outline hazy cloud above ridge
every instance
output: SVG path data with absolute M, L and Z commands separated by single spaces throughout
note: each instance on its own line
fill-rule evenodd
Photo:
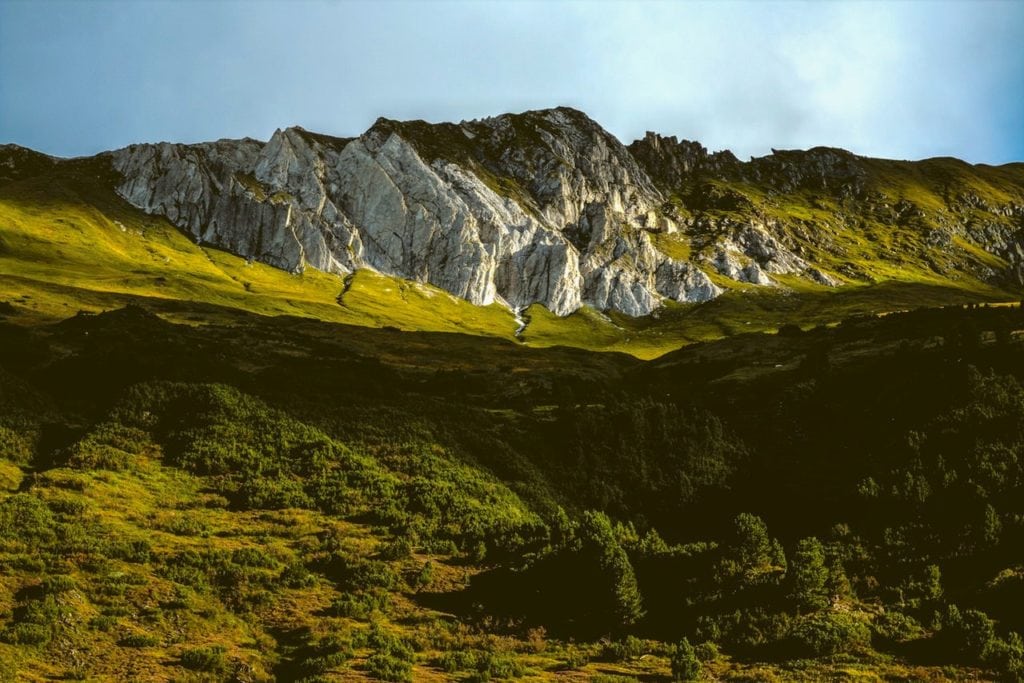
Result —
M 730 148 L 742 157 L 765 154 L 773 147 L 841 146 L 862 154 L 903 158 L 950 155 L 993 164 L 1024 158 L 1024 4 L 1011 2 L 695 3 L 388 2 L 196 3 L 57 2 L 0 0 L 0 139 L 63 155 L 86 154 L 135 142 L 161 140 L 189 141 L 246 135 L 266 139 L 276 127 L 296 124 L 335 135 L 358 135 L 378 116 L 455 120 L 564 104 L 581 108 L 626 143 L 649 130 L 699 140 L 712 149 Z

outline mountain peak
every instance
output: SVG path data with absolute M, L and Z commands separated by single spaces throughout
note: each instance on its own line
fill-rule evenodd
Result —
M 44 172 L 50 168 L 59 161 L 57 158 L 13 143 L 0 144 L 0 183 L 4 183 Z

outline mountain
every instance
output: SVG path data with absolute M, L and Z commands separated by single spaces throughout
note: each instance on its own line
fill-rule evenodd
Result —
M 67 161 L 14 146 L 0 148 L 0 680 L 292 681 L 683 680 L 1024 680 L 1024 311 L 1021 305 L 1021 164 L 993 168 L 947 159 L 907 162 L 866 159 L 833 148 L 777 153 L 747 162 L 654 133 L 625 147 L 578 111 L 558 109 L 457 124 L 379 121 L 360 138 L 341 140 L 290 128 L 269 140 L 140 146 Z
M 60 160 L 12 145 L 0 146 L 0 292 L 19 313 L 52 321 L 71 309 L 104 310 L 142 299 L 174 316 L 173 302 L 185 301 L 270 314 L 294 314 L 365 325 L 486 334 L 538 345 L 565 344 L 654 357 L 687 343 L 745 331 L 834 322 L 851 313 L 876 313 L 937 304 L 1017 300 L 1024 275 L 1024 165 L 974 166 L 950 158 L 907 162 L 863 158 L 841 150 L 781 151 L 743 163 L 729 152 L 710 153 L 699 144 L 649 133 L 626 147 L 580 111 L 558 108 L 452 124 L 379 120 L 359 138 L 336 138 L 293 128 L 277 131 L 267 143 L 249 139 L 197 144 L 141 144 L 87 158 Z
M 197 242 L 295 273 L 307 267 L 343 275 L 362 268 L 435 286 L 480 306 L 498 302 L 520 311 L 537 302 L 561 317 L 586 306 L 642 317 L 666 301 L 701 302 L 746 284 L 771 287 L 841 286 L 897 280 L 951 283 L 960 288 L 1019 288 L 1024 278 L 1024 165 L 974 166 L 951 159 L 904 162 L 870 159 L 829 148 L 779 152 L 743 163 L 728 152 L 710 154 L 700 144 L 652 134 L 625 146 L 583 113 L 565 107 L 453 124 L 379 120 L 359 138 L 335 138 L 295 128 L 276 131 L 267 143 L 247 139 L 198 144 L 142 144 L 100 155 L 119 175 L 115 191 L 133 206 L 166 218 Z M 26 151 L 6 149 L 3 164 L 26 175 L 62 161 L 25 160 Z

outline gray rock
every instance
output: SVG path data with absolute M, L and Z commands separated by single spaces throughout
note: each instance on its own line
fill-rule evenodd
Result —
M 293 272 L 308 266 L 339 274 L 361 268 L 432 284 L 480 306 L 497 301 L 518 311 L 536 302 L 563 316 L 585 304 L 639 316 L 653 311 L 665 297 L 681 301 L 704 301 L 721 292 L 695 264 L 672 261 L 653 247 L 645 229 L 675 227 L 658 209 L 665 199 L 625 147 L 582 113 L 562 108 L 467 122 L 455 127 L 381 120 L 355 140 L 328 138 L 295 128 L 277 131 L 266 144 L 247 139 L 196 145 L 137 145 L 112 153 L 113 165 L 124 177 L 117 191 L 130 203 L 150 213 L 162 215 L 197 240 Z M 439 140 L 449 143 L 438 152 Z

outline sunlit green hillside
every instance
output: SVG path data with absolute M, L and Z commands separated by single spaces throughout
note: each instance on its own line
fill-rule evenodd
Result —
M 128 205 L 112 192 L 113 181 L 103 159 L 87 159 L 47 166 L 40 161 L 26 177 L 9 179 L 0 186 L 0 301 L 7 301 L 9 319 L 31 324 L 59 320 L 82 310 L 99 312 L 137 301 L 171 319 L 207 322 L 229 319 L 233 309 L 265 315 L 292 315 L 363 326 L 464 333 L 512 340 L 519 325 L 511 311 L 500 306 L 477 307 L 434 287 L 361 270 L 345 278 L 308 268 L 296 275 L 194 243 L 162 217 L 150 216 Z M 585 309 L 561 319 L 537 304 L 524 313 L 526 325 L 517 339 L 529 346 L 565 345 L 594 350 L 614 350 L 650 359 L 687 344 L 745 332 L 774 330 L 788 323 L 810 326 L 835 322 L 851 314 L 867 314 L 954 303 L 1012 300 L 1018 295 L 972 278 L 940 277 L 914 261 L 904 272 L 889 264 L 869 281 L 851 281 L 839 288 L 820 287 L 800 278 L 779 277 L 783 289 L 755 287 L 717 277 L 718 283 L 729 288 L 725 295 L 705 304 L 668 304 L 650 316 L 637 318 Z M 658 236 L 659 246 L 672 254 L 682 236 Z M 977 259 L 996 259 L 978 249 Z
M 292 274 L 193 243 L 163 218 L 149 216 L 127 205 L 104 185 L 97 162 L 83 162 L 56 174 L 24 180 L 0 188 L 0 296 L 13 304 L 22 319 L 44 321 L 64 318 L 80 309 L 94 311 L 118 307 L 131 300 L 149 300 L 158 310 L 174 311 L 173 300 L 210 304 L 209 317 L 217 319 L 216 307 L 241 310 L 268 315 L 295 315 L 351 324 L 437 331 L 458 331 L 511 338 L 516 326 L 511 312 L 499 307 L 478 308 L 429 286 L 409 283 L 363 271 L 347 280 L 308 268 L 302 274 Z

